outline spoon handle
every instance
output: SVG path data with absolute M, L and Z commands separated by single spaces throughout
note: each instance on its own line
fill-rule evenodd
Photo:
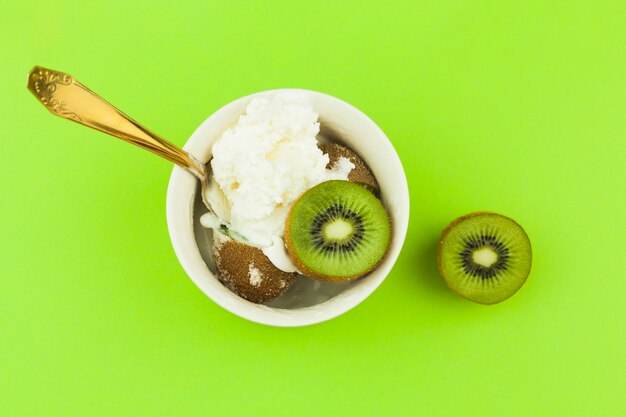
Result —
M 184 168 L 202 180 L 206 177 L 206 167 L 185 151 L 162 138 L 139 124 L 83 85 L 68 74 L 38 66 L 29 71 L 27 88 L 52 114 L 81 124 L 103 132 L 143 148 Z

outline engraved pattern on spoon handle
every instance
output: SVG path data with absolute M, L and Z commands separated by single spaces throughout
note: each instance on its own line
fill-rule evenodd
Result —
M 121 139 L 147 150 L 172 162 L 186 169 L 202 180 L 206 182 L 206 167 L 188 153 L 145 128 L 83 85 L 68 74 L 38 66 L 29 71 L 27 88 L 52 114 L 84 125 Z

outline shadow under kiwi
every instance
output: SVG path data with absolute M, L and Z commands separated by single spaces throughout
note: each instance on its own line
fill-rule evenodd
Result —
M 423 288 L 427 288 L 430 292 L 435 292 L 439 295 L 451 295 L 445 283 L 440 275 L 437 263 L 438 247 L 439 243 L 440 233 L 435 231 L 427 233 L 428 238 L 423 240 L 423 244 L 416 248 L 413 253 L 417 254 L 413 265 L 417 270 L 417 274 L 418 279 L 416 283 Z

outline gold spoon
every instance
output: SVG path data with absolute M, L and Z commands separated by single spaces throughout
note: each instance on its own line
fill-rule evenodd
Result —
M 29 71 L 27 88 L 52 114 L 100 131 L 128 142 L 151 152 L 176 164 L 188 171 L 200 180 L 202 200 L 209 211 L 214 217 L 215 228 L 235 239 L 244 243 L 255 245 L 232 228 L 230 224 L 218 218 L 209 202 L 207 194 L 210 181 L 209 165 L 204 165 L 188 153 L 145 128 L 83 85 L 68 74 L 38 66 Z

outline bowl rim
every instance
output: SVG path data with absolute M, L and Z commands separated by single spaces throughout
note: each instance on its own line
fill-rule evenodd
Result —
M 193 154 L 192 148 L 205 138 L 211 125 L 216 121 L 255 96 L 280 93 L 309 95 L 331 101 L 356 117 L 360 118 L 388 150 L 394 166 L 402 173 L 398 179 L 401 197 L 393 199 L 401 206 L 399 219 L 395 219 L 393 226 L 393 243 L 382 264 L 365 278 L 366 281 L 356 287 L 354 291 L 347 290 L 324 302 L 313 306 L 294 309 L 280 309 L 252 303 L 237 296 L 225 288 L 216 278 L 202 259 L 193 233 L 192 212 L 195 194 L 196 180 L 191 174 L 178 166 L 174 166 L 168 184 L 166 199 L 166 215 L 169 234 L 174 251 L 181 265 L 188 276 L 203 293 L 221 307 L 238 316 L 253 322 L 276 327 L 295 327 L 312 325 L 332 319 L 349 311 L 370 296 L 388 276 L 402 249 L 407 234 L 410 208 L 408 183 L 402 163 L 392 144 L 380 127 L 363 112 L 354 106 L 334 96 L 312 90 L 293 88 L 260 91 L 241 97 L 226 104 L 213 113 L 198 126 L 182 148 Z M 187 200 L 181 199 L 179 192 L 182 186 L 194 189 Z M 189 230 L 196 250 L 190 250 Z M 211 284 L 206 280 L 207 271 L 209 276 L 214 278 L 215 283 Z M 186 218 L 180 217 L 183 211 L 189 214 Z

